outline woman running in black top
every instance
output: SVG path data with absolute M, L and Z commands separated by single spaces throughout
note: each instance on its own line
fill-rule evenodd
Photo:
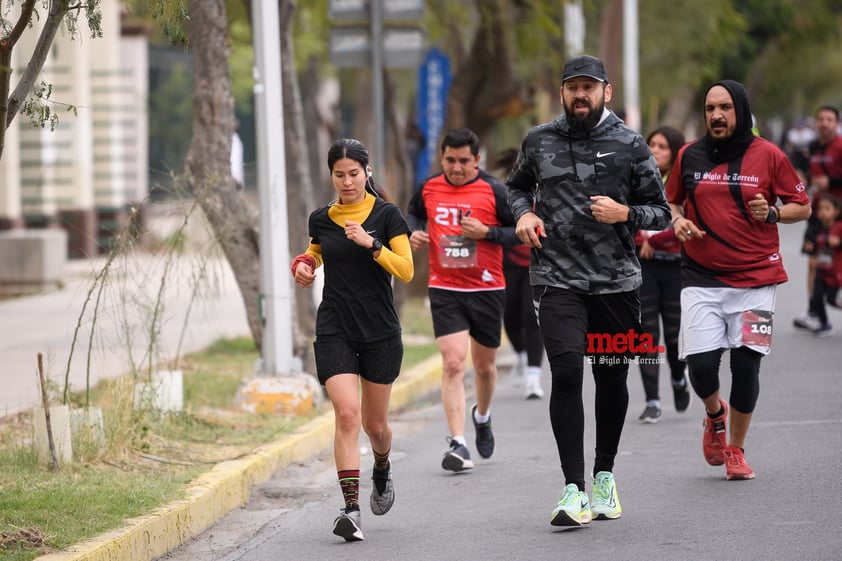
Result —
M 374 458 L 370 504 L 373 514 L 382 515 L 389 511 L 395 499 L 389 459 L 392 435 L 387 416 L 392 385 L 400 371 L 403 353 L 400 323 L 394 306 L 391 280 L 393 276 L 407 283 L 413 278 L 414 268 L 408 237 L 409 229 L 397 206 L 380 198 L 373 186 L 367 150 L 360 141 L 345 138 L 334 143 L 328 153 L 328 165 L 338 198 L 309 216 L 310 247 L 291 262 L 295 283 L 302 287 L 312 286 L 317 268 L 324 265 L 324 290 L 317 316 L 314 349 L 318 379 L 325 387 L 333 405 L 336 421 L 334 452 L 339 481 L 345 505 L 334 522 L 333 532 L 348 541 L 362 540 L 359 501 L 360 455 L 358 439 L 361 426 L 369 438 Z

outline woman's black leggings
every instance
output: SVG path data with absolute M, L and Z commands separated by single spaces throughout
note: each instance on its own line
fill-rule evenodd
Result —
M 666 350 L 666 357 L 673 385 L 684 383 L 685 362 L 679 359 L 678 342 L 681 314 L 680 298 L 681 288 L 680 263 L 664 261 L 642 261 L 643 284 L 640 290 L 641 300 L 641 318 L 644 332 L 652 335 L 657 346 L 661 333 L 660 322 L 664 322 L 663 339 Z M 659 400 L 659 363 L 640 363 L 640 369 L 646 401 Z M 658 357 L 657 352 L 652 358 Z
M 747 347 L 738 347 L 730 350 L 730 365 L 732 377 L 730 400 L 731 407 L 742 413 L 753 413 L 758 399 L 760 387 L 759 382 L 759 372 L 762 354 Z M 690 380 L 696 394 L 703 400 L 719 390 L 719 369 L 723 348 L 710 351 L 689 355 L 685 358 L 689 368 Z

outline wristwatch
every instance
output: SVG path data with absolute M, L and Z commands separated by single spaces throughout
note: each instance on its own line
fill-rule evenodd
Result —
M 767 223 L 774 224 L 778 222 L 780 218 L 780 211 L 779 207 L 775 206 L 770 206 L 766 220 Z
M 376 252 L 381 250 L 383 246 L 382 242 L 377 238 L 373 238 L 372 244 L 370 248 L 369 247 L 369 252 L 373 254 Z

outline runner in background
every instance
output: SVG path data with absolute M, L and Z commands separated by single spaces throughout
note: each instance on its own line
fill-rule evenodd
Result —
M 506 302 L 503 323 L 506 334 L 516 355 L 515 375 L 524 380 L 526 399 L 540 399 L 545 396 L 541 384 L 542 364 L 544 353 L 543 344 L 532 297 L 532 288 L 529 278 L 530 248 L 522 243 L 508 247 L 504 247 L 503 258 L 504 275 L 506 280 Z M 518 150 L 513 148 L 500 152 L 495 159 L 495 167 L 506 177 L 510 173 L 517 157 Z

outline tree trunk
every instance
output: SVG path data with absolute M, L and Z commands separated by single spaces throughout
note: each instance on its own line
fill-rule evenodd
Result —
M 193 74 L 193 135 L 187 156 L 185 174 L 189 188 L 200 204 L 232 269 L 243 296 L 249 326 L 257 348 L 262 351 L 263 328 L 259 316 L 260 272 L 257 215 L 237 188 L 237 184 L 230 172 L 231 139 L 235 129 L 234 101 L 229 77 L 225 0 L 190 0 L 188 25 Z
M 675 126 L 684 132 L 687 138 L 694 138 L 698 135 L 699 125 L 702 121 L 701 111 L 694 115 L 692 104 L 695 99 L 695 87 L 689 84 L 684 86 L 679 90 L 678 94 L 673 96 L 669 101 L 662 117 L 661 122 Z
M 622 57 L 623 41 L 623 0 L 610 0 L 603 10 L 600 28 L 601 32 L 600 51 L 596 56 L 602 58 L 608 72 L 608 76 L 613 88 L 613 98 L 610 107 L 616 111 L 624 108 L 625 98 Z
M 457 127 L 468 127 L 484 140 L 496 121 L 522 114 L 532 107 L 532 88 L 520 76 L 515 63 L 514 40 L 512 34 L 509 2 L 502 0 L 477 0 L 476 5 L 480 19 L 469 54 L 454 72 L 448 97 L 445 130 Z
M 323 91 L 325 85 L 319 75 L 320 60 L 315 56 L 310 56 L 307 62 L 307 67 L 301 78 L 302 106 L 305 123 L 309 123 L 309 171 L 314 190 L 311 196 L 315 205 L 322 201 L 320 195 L 322 186 L 331 185 L 330 175 L 326 163 L 326 154 L 335 136 L 335 125 L 334 120 L 335 108 Z
M 395 204 L 405 213 L 410 199 L 414 191 L 414 168 L 410 160 L 406 137 L 407 122 L 393 100 L 398 99 L 393 82 L 390 78 L 389 72 L 384 70 L 384 90 L 386 103 L 387 121 L 392 140 L 393 151 L 392 160 L 398 164 L 391 175 L 390 191 L 394 199 Z M 395 281 L 393 285 L 393 291 L 396 309 L 400 315 L 409 292 L 407 284 Z M 419 269 L 417 261 L 414 268 Z

